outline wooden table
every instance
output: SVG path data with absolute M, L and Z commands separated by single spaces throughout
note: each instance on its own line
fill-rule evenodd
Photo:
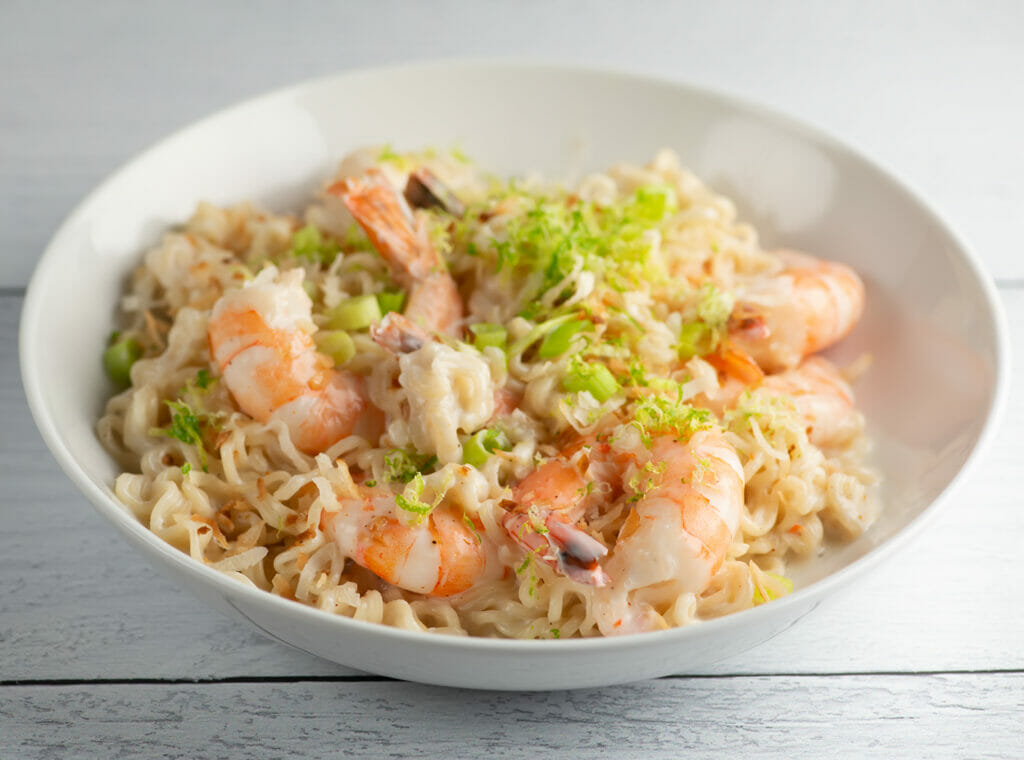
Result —
M 410 684 L 366 675 L 293 651 L 215 613 L 155 573 L 75 491 L 46 450 L 26 409 L 17 362 L 17 329 L 25 284 L 51 233 L 81 196 L 118 165 L 164 134 L 232 101 L 304 78 L 355 66 L 431 57 L 514 55 L 622 66 L 701 83 L 761 101 L 824 128 L 879 160 L 921 192 L 975 247 L 999 286 L 1018 354 L 1024 353 L 1024 3 L 837 3 L 640 3 L 628 11 L 611 2 L 377 3 L 349 7 L 274 3 L 59 4 L 5 1 L 0 7 L 0 609 L 0 758 L 321 756 L 468 757 L 588 756 L 991 757 L 1024 757 L 1024 499 L 1022 492 L 1024 404 L 1016 393 L 990 453 L 917 540 L 783 634 L 747 653 L 701 671 L 614 688 L 543 694 L 475 693 Z M 54 304 L 55 318 L 72 319 Z

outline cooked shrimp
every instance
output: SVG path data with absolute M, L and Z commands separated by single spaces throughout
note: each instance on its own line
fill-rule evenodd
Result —
M 744 473 L 736 453 L 719 429 L 696 431 L 686 443 L 666 434 L 654 440 L 641 465 L 659 476 L 656 485 L 640 495 L 624 523 L 604 567 L 613 584 L 596 595 L 593 612 L 600 631 L 605 635 L 652 630 L 666 625 L 653 606 L 659 602 L 667 603 L 686 592 L 702 593 L 721 564 L 737 530 L 744 501 Z
M 604 445 L 590 439 L 576 442 L 565 452 L 544 462 L 515 486 L 511 496 L 512 507 L 502 519 L 503 528 L 526 552 L 578 582 L 599 586 L 605 586 L 610 580 L 598 563 L 607 553 L 606 547 L 577 525 L 598 494 L 588 482 L 587 475 L 593 461 L 590 456 L 591 447 Z
M 862 427 L 862 415 L 855 409 L 852 389 L 833 364 L 822 357 L 810 357 L 795 369 L 776 375 L 768 376 L 762 385 L 762 392 L 790 399 L 807 427 L 808 438 L 813 444 L 824 448 L 842 445 L 850 440 Z
M 778 251 L 784 267 L 780 274 L 760 283 L 740 294 L 730 319 L 730 336 L 736 345 L 750 354 L 764 370 L 771 373 L 793 368 L 806 356 L 830 346 L 845 336 L 860 318 L 864 303 L 864 285 L 852 268 L 838 262 L 822 260 L 792 251 Z
M 765 376 L 759 385 L 753 387 L 726 370 L 722 375 L 718 390 L 700 395 L 698 403 L 722 417 L 727 410 L 736 406 L 745 392 L 779 397 L 792 404 L 794 410 L 805 425 L 810 442 L 824 448 L 839 446 L 848 442 L 862 428 L 862 415 L 855 409 L 853 392 L 849 384 L 832 363 L 822 357 L 814 356 L 806 359 L 797 367 L 778 374 Z
M 465 520 L 460 508 L 441 505 L 418 523 L 400 518 L 402 511 L 396 503 L 396 495 L 388 488 L 359 486 L 359 498 L 341 499 L 341 510 L 331 515 L 327 530 L 343 553 L 387 582 L 413 592 L 435 596 L 449 596 L 463 592 L 478 582 L 493 577 L 498 568 L 491 546 L 485 545 L 481 525 Z
M 404 315 L 429 330 L 455 335 L 459 334 L 463 311 L 461 296 L 439 253 L 431 241 L 425 217 L 414 215 L 405 199 L 378 169 L 370 169 L 360 178 L 349 178 L 327 188 L 328 194 L 341 197 L 349 211 L 363 229 L 378 252 L 390 266 L 394 277 L 409 293 Z
M 335 369 L 332 360 L 315 350 L 312 335 L 316 328 L 311 319 L 311 301 L 302 287 L 303 271 L 299 269 L 280 274 L 272 267 L 268 267 L 242 289 L 227 291 L 213 307 L 208 326 L 208 338 L 212 358 L 222 374 L 224 383 L 241 410 L 261 423 L 277 418 L 286 424 L 296 447 L 308 453 L 317 453 L 354 431 L 367 406 L 361 378 L 351 373 Z

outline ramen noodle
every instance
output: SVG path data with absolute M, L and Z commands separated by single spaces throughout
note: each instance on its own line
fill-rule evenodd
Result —
M 682 626 L 763 604 L 793 590 L 787 567 L 859 535 L 876 518 L 875 477 L 865 462 L 868 442 L 845 375 L 817 353 L 845 337 L 863 309 L 863 286 L 850 268 L 800 253 L 764 250 L 728 199 L 711 191 L 666 150 L 645 166 L 617 165 L 567 189 L 540 178 L 497 179 L 454 152 L 396 153 L 385 147 L 348 155 L 301 216 L 274 213 L 246 204 L 223 208 L 201 202 L 188 222 L 145 253 L 120 303 L 122 325 L 103 354 L 109 375 L 124 388 L 109 400 L 97 433 L 124 469 L 113 485 L 118 499 L 160 539 L 237 581 L 333 614 L 414 630 L 511 638 L 591 637 Z

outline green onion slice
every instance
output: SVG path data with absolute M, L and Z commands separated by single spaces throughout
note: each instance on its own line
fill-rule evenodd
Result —
M 474 336 L 473 345 L 480 351 L 489 346 L 493 346 L 504 350 L 507 342 L 507 329 L 501 325 L 492 323 L 478 323 L 469 326 L 469 330 Z
M 333 330 L 362 330 L 381 320 L 383 315 L 376 295 L 362 295 L 346 299 L 330 309 L 326 313 L 328 327 Z
M 590 320 L 574 320 L 559 325 L 545 336 L 538 349 L 538 357 L 542 359 L 552 359 L 565 353 L 569 348 L 573 337 L 580 332 L 588 332 L 593 330 L 594 326 Z
M 598 363 L 587 363 L 576 359 L 570 367 L 562 382 L 563 388 L 570 392 L 580 392 L 587 391 L 598 401 L 602 403 L 608 400 L 620 390 L 620 385 L 607 367 Z
M 463 446 L 463 459 L 464 463 L 478 468 L 482 466 L 496 450 L 508 451 L 511 447 L 511 443 L 505 433 L 499 429 L 491 428 L 479 431 L 470 437 Z
M 578 319 L 577 313 L 569 313 L 548 320 L 537 325 L 530 330 L 522 337 L 510 346 L 508 352 L 511 357 L 520 354 L 535 342 L 548 334 L 559 326 L 572 320 Z
M 405 292 L 401 291 L 383 291 L 376 294 L 378 305 L 382 316 L 392 312 L 401 312 L 405 301 Z
M 683 360 L 708 353 L 710 346 L 711 329 L 703 322 L 693 322 L 682 325 L 677 344 L 678 357 Z
M 335 366 L 342 366 L 352 359 L 357 351 L 352 337 L 345 330 L 327 330 L 316 333 L 315 340 L 318 350 L 330 357 L 334 362 Z

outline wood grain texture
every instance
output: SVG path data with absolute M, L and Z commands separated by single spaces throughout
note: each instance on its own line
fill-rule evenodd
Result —
M 0 680 L 127 678 L 214 679 L 236 677 L 313 676 L 348 674 L 353 671 L 286 648 L 211 610 L 155 573 L 76 492 L 43 446 L 22 397 L 14 358 L 19 297 L 0 296 L 0 417 L 0 479 L 5 487 L 0 503 L 0 579 Z M 923 534 L 905 549 L 827 601 L 796 626 L 750 652 L 710 666 L 699 672 L 738 674 L 951 671 L 1024 669 L 1024 606 L 1015 602 L 1019 597 L 1020 536 L 1024 534 L 1024 510 L 1020 509 L 1019 463 L 1024 459 L 1024 443 L 1016 433 L 1024 424 L 1024 399 L 1015 395 L 991 453 Z M 1011 324 L 1024 324 L 1024 290 L 1002 291 Z M 1024 356 L 1024 331 L 1013 335 L 1013 350 Z M 1024 381 L 1021 367 L 1016 368 L 1016 385 Z
M 468 692 L 397 682 L 252 684 L 146 684 L 9 687 L 0 690 L 0 756 L 30 759 L 59 757 L 154 758 L 249 756 L 262 758 L 327 757 L 454 758 L 621 757 L 650 758 L 708 757 L 865 758 L 1001 758 L 1021 756 L 1020 718 L 1024 699 L 1024 673 L 993 675 L 882 676 L 664 679 L 611 689 L 531 694 Z
M 1024 261 L 1006 241 L 1024 239 L 1018 178 L 1024 174 L 1024 152 L 1014 149 L 1024 131 L 1024 110 L 1006 87 L 1024 76 L 1024 5 L 1010 0 L 990 0 L 981 6 L 956 0 L 926 3 L 844 0 L 807 6 L 802 0 L 708 3 L 646 0 L 628 5 L 562 0 L 498 3 L 429 2 L 319 3 L 314 0 L 204 3 L 199 0 L 141 4 L 125 0 L 96 3 L 8 0 L 0 5 L 0 205 L 0 287 L 23 286 L 48 239 L 73 206 L 108 173 L 163 136 L 230 103 L 286 84 L 351 68 L 438 57 L 516 56 L 629 68 L 693 82 L 748 97 L 819 126 L 881 161 L 934 202 L 943 216 L 968 237 L 998 279 L 1024 279 Z

